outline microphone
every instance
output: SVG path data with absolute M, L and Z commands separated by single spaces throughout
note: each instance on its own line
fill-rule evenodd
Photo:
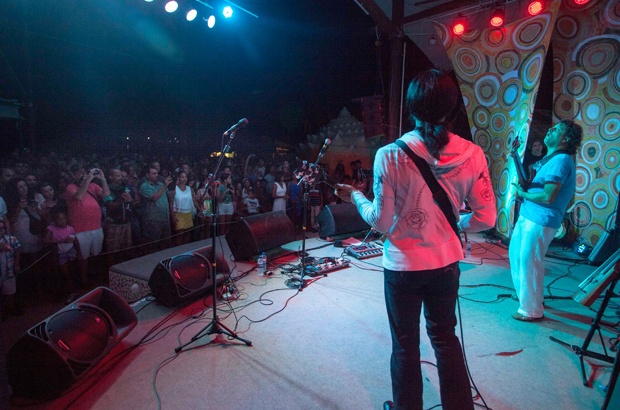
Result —
M 227 136 L 241 128 L 246 126 L 250 122 L 246 119 L 248 118 L 242 118 L 239 122 L 231 127 L 226 131 L 222 134 L 225 136 Z
M 323 156 L 329 145 L 330 145 L 331 141 L 329 138 L 326 138 L 322 147 L 319 153 L 319 158 Z

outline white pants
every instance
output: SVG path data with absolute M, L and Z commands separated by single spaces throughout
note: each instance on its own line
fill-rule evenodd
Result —
M 544 313 L 543 303 L 544 299 L 544 290 L 543 283 L 545 270 L 544 265 L 544 257 L 557 229 L 541 226 L 522 217 L 519 217 L 512 235 L 509 248 L 509 258 L 513 283 L 520 303 L 518 313 L 530 317 L 540 318 Z

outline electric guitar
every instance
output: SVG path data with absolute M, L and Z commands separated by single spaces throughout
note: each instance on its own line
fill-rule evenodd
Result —
M 530 166 L 528 169 L 530 177 L 528 177 L 526 173 L 520 158 L 518 154 L 518 150 L 521 145 L 521 142 L 518 136 L 512 142 L 510 154 L 514 162 L 517 173 L 519 185 L 525 190 L 527 190 L 533 179 L 535 175 L 534 169 Z

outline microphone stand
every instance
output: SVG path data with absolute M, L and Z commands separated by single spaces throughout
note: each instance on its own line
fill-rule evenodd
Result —
M 220 322 L 217 315 L 217 260 L 216 256 L 218 209 L 218 201 L 220 181 L 216 180 L 216 176 L 223 160 L 225 154 L 229 149 L 235 134 L 234 131 L 229 133 L 230 137 L 228 142 L 221 152 L 214 172 L 205 185 L 204 193 L 208 191 L 209 186 L 213 186 L 212 212 L 213 210 L 211 230 L 212 243 L 211 256 L 211 270 L 213 281 L 212 287 L 213 311 L 211 322 L 203 328 L 186 343 L 176 348 L 174 353 L 178 353 L 190 344 L 207 335 L 217 334 L 222 334 L 243 342 L 248 346 L 252 346 L 252 342 L 240 337 L 233 331 Z M 215 342 L 215 338 L 210 342 Z
M 306 267 L 306 252 L 307 226 L 307 218 L 309 197 L 308 188 L 308 180 L 310 175 L 314 179 L 313 173 L 315 168 L 318 175 L 318 164 L 324 156 L 326 150 L 327 144 L 325 144 L 323 149 L 320 151 L 315 164 L 308 164 L 304 161 L 302 168 L 303 170 L 307 166 L 307 170 L 297 184 L 302 184 L 302 230 L 302 243 L 301 258 L 300 279 L 290 279 L 285 282 L 286 286 L 293 288 L 297 288 L 301 291 L 305 285 Z

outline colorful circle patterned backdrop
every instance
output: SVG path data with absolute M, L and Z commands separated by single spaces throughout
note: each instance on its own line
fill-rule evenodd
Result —
M 488 160 L 498 202 L 498 219 L 496 227 L 500 234 L 511 236 L 514 199 L 510 184 L 517 179 L 515 167 L 509 155 L 511 143 L 516 135 L 526 142 L 549 43 L 553 43 L 553 112 L 554 122 L 564 119 L 573 119 L 584 127 L 584 141 L 577 155 L 577 182 L 574 203 L 570 216 L 575 234 L 584 237 L 593 247 L 605 230 L 611 228 L 620 187 L 620 1 L 594 0 L 582 6 L 568 1 L 552 0 L 544 12 L 533 18 L 524 18 L 498 29 L 474 30 L 461 37 L 453 37 L 447 25 L 436 25 L 459 80 L 475 142 L 481 146 Z M 521 158 L 525 149 L 523 145 L 519 150 Z

